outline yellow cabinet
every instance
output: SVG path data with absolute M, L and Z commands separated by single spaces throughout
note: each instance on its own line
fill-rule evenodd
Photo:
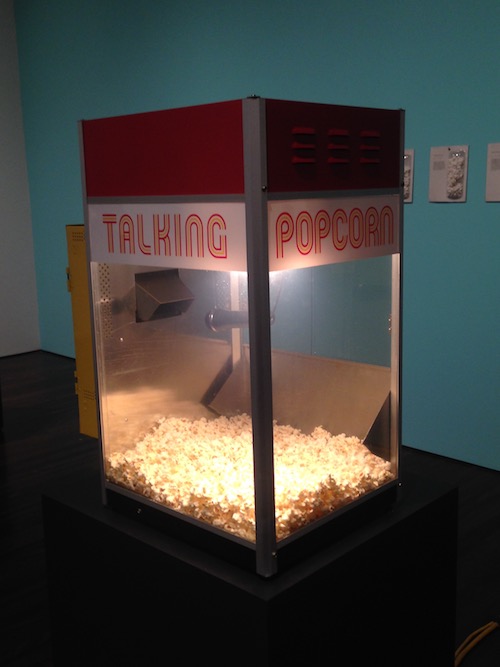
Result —
M 80 433 L 98 438 L 97 410 L 93 356 L 87 260 L 84 225 L 66 225 L 66 232 L 68 257 L 67 280 L 68 290 L 71 294 L 76 364 L 75 377 L 75 389 L 78 399 Z

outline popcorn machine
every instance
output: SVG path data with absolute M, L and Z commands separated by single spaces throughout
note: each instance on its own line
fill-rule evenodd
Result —
M 267 577 L 395 501 L 399 479 L 400 415 L 400 273 L 402 206 L 403 111 L 253 98 L 80 122 L 85 215 L 90 272 L 104 499 L 108 504 Z

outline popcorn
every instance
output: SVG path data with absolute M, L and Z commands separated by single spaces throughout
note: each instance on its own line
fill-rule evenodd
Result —
M 459 151 L 457 152 L 451 152 L 448 159 L 447 184 L 446 194 L 449 199 L 459 199 L 463 196 L 464 192 L 465 164 L 465 155 L 463 151 Z
M 249 541 L 255 542 L 254 489 L 251 418 L 243 414 L 229 418 L 222 416 L 212 420 L 204 418 L 192 421 L 186 418 L 162 417 L 154 428 L 130 450 L 111 453 L 106 462 L 106 474 L 110 481 L 136 492 L 158 503 L 227 531 Z M 394 478 L 389 462 L 375 455 L 355 436 L 333 435 L 319 426 L 308 436 L 294 427 L 274 423 L 275 510 L 277 539 L 283 539 L 298 529 L 326 515 Z
M 405 154 L 404 159 L 403 186 L 403 191 L 404 199 L 407 200 L 410 198 L 411 186 L 411 180 L 412 170 L 410 161 Z

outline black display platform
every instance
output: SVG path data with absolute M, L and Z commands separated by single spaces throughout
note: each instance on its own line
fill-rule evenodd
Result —
M 380 664 L 386 667 L 451 667 L 454 663 L 456 581 L 457 489 L 439 486 L 426 479 L 409 476 L 404 480 L 399 501 L 393 509 L 324 550 L 268 580 L 195 549 L 102 505 L 98 475 L 63 480 L 44 494 L 42 501 L 47 560 L 54 662 L 55 667 L 141 666 L 196 667 L 214 663 L 219 667 L 307 667 Z

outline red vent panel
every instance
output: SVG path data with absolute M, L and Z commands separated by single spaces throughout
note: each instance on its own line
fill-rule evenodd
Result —
M 292 130 L 292 141 L 291 145 L 292 151 L 292 164 L 311 164 L 316 162 L 316 133 L 314 128 L 310 127 L 294 127 Z
M 285 192 L 379 189 L 397 189 L 400 185 L 400 168 L 402 151 L 401 140 L 402 111 L 396 110 L 387 110 L 273 100 L 266 100 L 268 188 L 270 192 Z

